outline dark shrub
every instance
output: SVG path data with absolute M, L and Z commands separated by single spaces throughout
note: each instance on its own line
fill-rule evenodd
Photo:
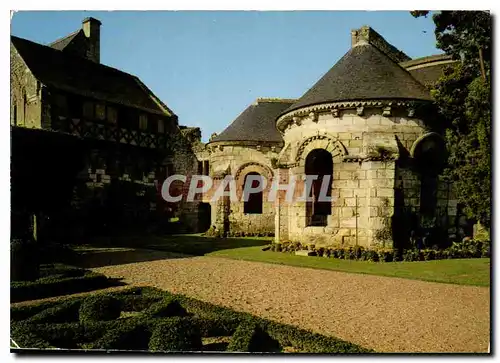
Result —
M 40 265 L 38 246 L 35 240 L 29 239 L 24 240 L 18 239 L 13 239 L 11 242 L 11 281 L 32 281 L 37 279 L 39 275 L 39 263 Z
M 483 243 L 481 250 L 481 257 L 486 258 L 492 257 L 491 256 L 491 247 L 490 242 L 485 242 L 487 243 Z
M 383 251 L 379 251 L 379 258 L 381 262 L 392 262 L 394 253 L 393 251 L 385 250 L 381 250 Z
M 240 324 L 240 320 L 235 318 L 234 319 L 223 317 L 225 318 L 201 318 L 191 318 L 194 323 L 199 327 L 201 336 L 203 337 L 226 336 L 232 335 Z
M 76 277 L 80 277 L 89 272 L 89 271 L 81 268 L 60 264 L 41 264 L 40 267 L 39 280 L 42 279 L 49 278 L 53 279 L 57 278 Z
M 331 337 L 326 337 L 316 333 L 286 325 L 268 321 L 263 321 L 260 325 L 272 339 L 276 339 L 281 346 L 293 346 L 293 347 L 309 353 L 363 353 L 372 352 L 372 351 L 342 340 Z
M 181 306 L 178 300 L 177 300 L 172 297 L 168 297 L 163 300 L 155 303 L 150 306 L 144 313 L 148 316 L 153 317 L 164 317 L 183 316 L 187 316 L 187 312 L 185 308 Z
M 157 303 L 163 299 L 162 297 L 150 296 L 140 296 L 128 295 L 122 296 L 114 295 L 120 302 L 121 311 L 128 311 L 139 312 L 144 310 L 148 308 L 153 304 Z
M 344 249 L 340 248 L 338 251 L 338 257 L 339 259 L 343 259 L 345 254 L 345 253 Z
M 354 249 L 354 253 L 355 259 L 360 259 L 363 251 L 364 251 L 364 248 L 361 246 L 355 246 Z
M 72 301 L 64 302 L 51 308 L 46 309 L 28 319 L 27 321 L 33 323 L 59 323 L 74 322 L 78 321 L 79 317 L 79 313 L 80 301 L 76 300 Z
M 436 259 L 436 251 L 435 251 L 431 249 L 425 249 L 427 250 L 422 250 L 423 256 L 425 261 L 434 260 Z
M 156 326 L 153 331 L 149 343 L 149 350 L 154 351 L 200 351 L 202 347 L 201 333 L 197 324 L 193 324 L 192 320 L 188 318 L 173 317 L 166 319 Z
M 434 253 L 434 259 L 437 260 L 443 259 L 443 251 L 441 250 L 435 250 Z
M 112 285 L 113 281 L 101 274 L 93 272 L 85 271 L 84 276 L 58 278 L 54 276 L 50 276 L 33 281 L 15 281 L 11 282 L 11 302 L 23 301 L 55 296 L 66 295 L 78 292 L 90 291 L 105 287 Z
M 125 321 L 116 327 L 115 329 L 111 329 L 100 338 L 94 342 L 85 345 L 84 348 L 87 349 L 121 350 L 148 350 L 148 346 L 150 335 L 146 326 L 136 321 Z
M 79 317 L 80 321 L 85 322 L 100 321 L 104 321 L 116 319 L 120 316 L 121 310 L 120 302 L 115 298 L 109 295 L 97 295 L 91 296 L 85 298 L 81 304 L 79 311 Z
M 244 322 L 239 325 L 232 337 L 231 341 L 227 348 L 227 351 L 236 352 L 273 352 L 271 351 L 279 352 L 281 348 L 278 342 L 273 339 L 254 322 Z
M 11 329 L 10 336 L 13 341 L 21 348 L 36 348 L 41 349 L 54 348 L 47 340 L 43 339 L 37 334 L 33 330 L 31 324 L 21 323 L 16 323 L 11 325 Z
M 374 262 L 378 262 L 379 260 L 379 256 L 377 251 L 373 250 L 367 250 L 365 254 L 365 256 L 366 260 Z
M 367 260 L 368 256 L 368 251 L 366 250 L 361 250 L 359 259 L 360 261 L 364 261 Z
M 355 253 L 353 247 L 349 247 L 348 250 L 345 251 L 344 257 L 347 261 L 347 259 L 351 260 L 355 259 Z
M 411 262 L 416 260 L 416 255 L 415 250 L 409 249 L 407 250 L 405 250 L 403 254 L 403 261 L 407 262 Z
M 319 257 L 323 257 L 323 256 L 325 252 L 325 248 L 323 247 L 321 247 L 317 249 L 316 252 Z

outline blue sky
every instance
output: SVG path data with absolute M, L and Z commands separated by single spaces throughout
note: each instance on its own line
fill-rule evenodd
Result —
M 101 62 L 138 76 L 164 102 L 178 115 L 180 124 L 201 127 L 204 141 L 214 132 L 220 132 L 258 97 L 298 98 L 340 59 L 350 49 L 350 30 L 365 25 L 370 25 L 392 44 L 414 58 L 441 52 L 435 48 L 434 26 L 431 17 L 414 19 L 407 11 L 369 11 L 266 12 L 250 11 L 246 12 L 116 11 L 22 11 L 12 17 L 11 34 L 45 44 L 79 29 L 84 18 L 90 16 L 101 20 Z

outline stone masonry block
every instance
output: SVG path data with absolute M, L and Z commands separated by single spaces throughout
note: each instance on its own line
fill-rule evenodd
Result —
M 377 196 L 380 197 L 394 197 L 394 189 L 392 188 L 377 188 L 376 191 Z
M 343 197 L 352 197 L 354 194 L 354 189 L 341 189 L 340 192 L 340 196 Z
M 353 207 L 343 207 L 341 211 L 342 218 L 343 217 L 349 218 L 354 216 L 355 215 L 355 211 Z

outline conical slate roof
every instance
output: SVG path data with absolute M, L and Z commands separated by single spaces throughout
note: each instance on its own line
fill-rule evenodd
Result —
M 292 105 L 297 100 L 279 99 L 257 99 L 257 101 L 244 110 L 222 133 L 213 138 L 210 142 L 231 141 L 246 141 L 269 142 L 274 142 L 281 143 L 283 140 L 280 134 L 276 128 L 275 121 L 278 116 L 286 109 Z
M 310 105 L 333 102 L 375 99 L 409 99 L 430 101 L 431 97 L 426 88 L 404 69 L 373 45 L 369 43 L 359 43 L 353 47 L 309 90 L 295 103 L 289 108 L 284 113 Z

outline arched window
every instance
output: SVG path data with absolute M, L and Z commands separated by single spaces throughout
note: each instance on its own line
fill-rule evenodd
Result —
M 333 170 L 333 161 L 331 153 L 323 149 L 314 149 L 307 155 L 305 163 L 305 175 L 316 175 L 319 177 L 313 181 L 311 190 L 312 200 L 306 203 L 306 211 L 307 225 L 312 226 L 327 226 L 327 216 L 331 214 L 331 201 L 322 201 L 320 198 L 321 189 L 324 182 L 328 183 L 326 187 L 326 196 L 331 197 L 332 178 Z
M 256 193 L 251 193 L 245 198 L 244 207 L 244 214 L 262 214 L 263 206 L 263 192 L 261 191 Z M 263 182 L 262 177 L 259 173 L 255 172 L 249 172 L 245 177 L 243 186 L 245 186 L 247 182 L 247 177 L 252 175 L 259 176 L 258 180 L 253 180 L 251 187 L 256 188 Z M 245 189 L 243 193 L 246 193 Z
M 437 204 L 438 175 L 442 172 L 446 158 L 446 151 L 443 139 L 436 134 L 432 134 L 422 139 L 416 146 L 414 152 L 414 156 L 420 176 L 421 185 L 420 192 L 420 214 L 423 216 L 433 217 L 435 213 Z

